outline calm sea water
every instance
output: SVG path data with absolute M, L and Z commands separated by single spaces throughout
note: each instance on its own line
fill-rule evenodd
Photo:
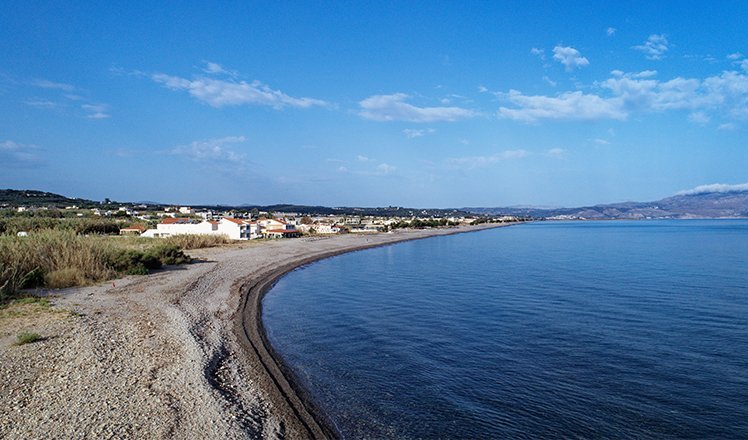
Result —
M 345 438 L 748 438 L 748 220 L 676 221 L 539 223 L 416 241 L 342 255 L 298 269 L 280 280 L 264 301 L 264 321 L 271 341 Z

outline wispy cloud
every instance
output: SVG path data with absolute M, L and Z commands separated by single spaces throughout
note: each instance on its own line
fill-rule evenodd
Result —
M 280 109 L 287 107 L 306 108 L 317 106 L 325 107 L 331 105 L 323 100 L 305 97 L 299 98 L 288 95 L 278 90 L 273 89 L 259 81 L 246 82 L 242 80 L 228 79 L 218 79 L 206 76 L 197 76 L 191 79 L 161 73 L 157 73 L 150 76 L 152 80 L 171 90 L 186 91 L 194 98 L 211 106 L 218 108 L 228 106 L 253 105 L 262 105 Z M 224 70 L 220 66 L 214 65 L 213 70 L 219 69 Z
M 344 164 L 337 167 L 337 172 L 362 176 L 381 176 L 395 174 L 397 169 L 395 166 L 382 162 L 374 165 L 377 161 L 366 156 L 358 155 L 356 159 L 359 163 L 358 165 L 354 164 L 347 166 Z
M 597 145 L 608 145 L 611 143 L 608 140 L 600 138 L 592 138 L 594 139 L 589 139 L 587 140 Z
M 246 161 L 246 155 L 237 151 L 229 146 L 242 143 L 247 139 L 243 136 L 229 136 L 220 138 L 194 141 L 186 145 L 177 146 L 167 151 L 172 155 L 184 157 L 194 162 L 216 165 L 230 165 L 234 167 L 241 167 Z
M 561 158 L 565 156 L 566 152 L 566 150 L 561 148 L 551 148 L 553 149 L 549 149 L 546 153 L 546 155 L 555 158 Z
M 55 82 L 44 79 L 40 79 L 32 81 L 32 85 L 40 88 L 61 90 L 67 92 L 71 92 L 76 89 L 73 85 L 63 83 Z
M 532 95 L 525 95 L 514 89 L 503 95 L 506 100 L 513 104 L 516 108 L 500 107 L 498 113 L 498 117 L 531 123 L 544 119 L 569 120 L 625 119 L 627 115 L 620 107 L 620 103 L 615 100 L 605 98 L 592 94 L 585 94 L 581 91 L 567 92 L 554 96 Z
M 467 170 L 489 166 L 502 161 L 525 158 L 529 154 L 527 151 L 520 149 L 516 150 L 507 150 L 488 156 L 470 156 L 454 158 L 450 158 L 446 160 L 447 165 L 453 168 L 465 169 Z
M 405 136 L 409 139 L 418 138 L 418 137 L 422 137 L 428 134 L 432 134 L 436 132 L 436 130 L 431 128 L 427 129 L 404 129 L 403 132 Z
M 380 163 L 376 168 L 377 171 L 382 174 L 391 174 L 395 172 L 397 168 L 393 166 L 386 163 Z
M 652 60 L 660 60 L 669 48 L 669 43 L 665 35 L 661 35 L 653 34 L 648 37 L 647 41 L 640 45 L 635 46 L 632 48 L 645 54 L 645 58 Z
M 742 58 L 743 58 L 743 54 L 739 52 L 735 52 L 735 53 L 728 54 L 726 57 L 730 60 L 738 60 Z
M 86 117 L 90 119 L 105 119 L 111 116 L 108 112 L 108 106 L 105 104 L 82 104 L 81 108 L 87 112 Z
M 82 95 L 82 91 L 73 85 L 65 83 L 56 82 L 44 79 L 38 79 L 30 82 L 34 87 L 56 91 L 57 100 L 36 98 L 27 99 L 23 103 L 33 108 L 50 110 L 63 108 L 72 106 L 83 110 L 83 116 L 89 119 L 105 119 L 111 116 L 108 111 L 110 107 L 106 104 L 94 102 Z
M 206 61 L 204 66 L 202 70 L 206 73 L 211 74 L 216 74 L 221 75 L 219 74 L 227 75 L 232 77 L 236 77 L 239 75 L 237 71 L 224 68 L 224 67 L 217 63 Z
M 37 146 L 30 144 L 24 144 L 9 140 L 0 141 L 0 164 L 15 166 L 27 166 L 37 164 L 41 162 L 41 158 L 39 154 L 39 149 Z
M 688 119 L 689 121 L 697 124 L 704 125 L 710 122 L 710 118 L 706 113 L 702 112 L 693 112 L 688 115 Z
M 31 98 L 33 99 L 28 99 L 22 102 L 27 106 L 42 109 L 55 109 L 60 107 L 62 103 L 44 99 L 37 99 Z
M 606 34 L 609 38 L 610 37 L 614 36 L 617 30 L 616 28 L 612 27 L 608 27 L 606 30 Z
M 681 191 L 676 194 L 678 195 L 693 195 L 713 193 L 724 193 L 748 191 L 748 183 L 741 184 L 711 184 L 698 186 L 692 189 Z
M 468 109 L 457 107 L 420 107 L 404 102 L 410 97 L 402 92 L 389 95 L 375 95 L 362 100 L 359 104 L 361 109 L 358 114 L 365 119 L 377 121 L 396 121 L 419 122 L 421 123 L 443 121 L 454 121 L 475 116 L 475 112 Z
M 589 65 L 588 59 L 582 56 L 578 50 L 572 47 L 556 46 L 553 50 L 553 59 L 564 65 L 567 71 L 571 71 L 575 69 Z
M 533 47 L 532 49 L 531 47 L 530 53 L 538 57 L 543 61 L 545 61 L 545 53 L 543 49 Z

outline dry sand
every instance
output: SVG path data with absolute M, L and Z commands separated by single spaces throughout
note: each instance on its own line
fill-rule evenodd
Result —
M 303 397 L 266 342 L 259 319 L 261 297 L 279 276 L 302 264 L 342 252 L 407 240 L 483 229 L 499 225 L 485 225 L 472 227 L 402 231 L 389 234 L 331 236 L 260 242 L 188 252 L 202 261 L 141 277 L 129 277 L 96 286 L 52 292 L 54 309 L 20 312 L 0 318 L 0 438 L 181 438 L 321 438 L 334 436 L 321 416 Z M 35 343 L 18 346 L 12 344 L 17 333 L 24 330 L 39 332 L 45 339 Z

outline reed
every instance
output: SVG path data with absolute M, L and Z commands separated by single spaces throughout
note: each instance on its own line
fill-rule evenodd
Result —
M 208 240 L 198 239 L 189 237 L 178 240 L 151 240 L 141 239 L 129 240 L 117 237 L 86 236 L 77 234 L 71 230 L 57 230 L 36 231 L 24 237 L 6 235 L 0 237 L 0 302 L 7 301 L 20 289 L 37 287 L 60 288 L 91 284 L 127 274 L 145 274 L 164 265 L 188 263 L 190 259 L 181 249 L 221 244 L 229 240 L 221 237 L 212 237 Z

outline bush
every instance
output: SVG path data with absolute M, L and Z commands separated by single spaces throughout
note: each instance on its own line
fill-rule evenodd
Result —
M 37 333 L 29 332 L 23 332 L 17 335 L 17 339 L 15 345 L 22 345 L 32 343 L 39 341 L 43 339 L 41 335 Z
M 44 275 L 44 286 L 51 288 L 67 288 L 87 284 L 88 281 L 84 273 L 78 268 L 73 268 L 72 267 L 52 271 Z
M 227 236 L 222 234 L 218 235 L 196 234 L 183 234 L 181 235 L 175 235 L 165 239 L 166 243 L 185 250 L 212 247 L 218 246 L 231 243 L 231 241 Z
M 183 251 L 173 244 L 164 244 L 149 250 L 147 255 L 157 258 L 162 264 L 167 265 L 182 264 L 189 263 L 192 259 L 183 252 Z
M 142 275 L 166 265 L 189 263 L 191 259 L 173 242 L 143 239 L 126 239 L 115 237 L 79 236 L 72 230 L 46 230 L 32 233 L 26 237 L 0 236 L 0 303 L 10 300 L 19 289 L 33 287 L 45 287 L 59 288 L 90 284 L 110 279 L 119 275 Z

